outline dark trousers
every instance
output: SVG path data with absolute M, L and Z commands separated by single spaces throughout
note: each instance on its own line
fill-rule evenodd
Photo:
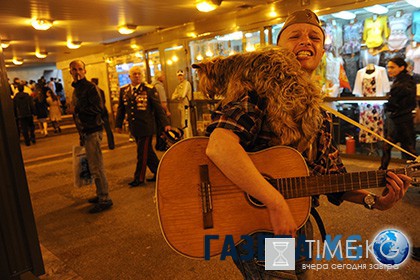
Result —
M 136 137 L 137 151 L 137 162 L 136 169 L 134 175 L 134 179 L 138 179 L 140 181 L 145 181 L 146 167 L 149 167 L 152 173 L 156 174 L 159 164 L 159 160 L 156 154 L 153 149 L 152 144 L 152 136 L 144 136 L 142 137 Z
M 26 145 L 29 146 L 31 141 L 34 143 L 35 143 L 35 128 L 33 120 L 33 119 L 32 115 L 31 117 L 20 118 L 19 120 L 21 128 L 21 131 L 23 135 L 24 139 Z
M 166 150 L 166 144 L 165 140 L 161 137 L 164 131 L 164 128 L 158 123 L 156 123 L 156 144 L 155 146 L 156 150 L 162 151 Z
M 395 123 L 390 126 L 391 128 L 388 134 L 387 139 L 393 143 L 401 142 L 401 147 L 412 154 L 416 155 L 415 144 L 415 134 L 413 121 L 414 120 L 410 119 L 404 122 Z M 389 163 L 391 159 L 391 154 L 392 146 L 384 142 L 383 147 L 383 155 L 381 159 L 381 165 L 380 169 L 385 170 L 388 168 Z M 392 122 L 392 119 L 387 120 Z M 413 160 L 414 158 L 409 157 Z
M 113 132 L 111 128 L 109 120 L 108 115 L 102 117 L 103 121 L 103 126 L 106 132 L 108 147 L 110 149 L 114 149 L 115 147 L 114 137 Z M 108 114 L 107 112 L 106 114 Z

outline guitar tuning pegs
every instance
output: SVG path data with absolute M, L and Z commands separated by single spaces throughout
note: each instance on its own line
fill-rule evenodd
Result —
M 420 187 L 420 179 L 418 178 L 413 178 L 412 182 L 411 183 L 412 186 L 416 187 Z
M 416 163 L 420 163 L 420 156 L 418 156 L 413 160 L 408 160 L 407 163 L 410 164 Z

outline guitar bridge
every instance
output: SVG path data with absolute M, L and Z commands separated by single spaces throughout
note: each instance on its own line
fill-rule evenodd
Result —
M 200 188 L 202 203 L 203 226 L 205 230 L 206 229 L 213 228 L 213 213 L 212 215 L 213 208 L 212 201 L 211 186 L 210 182 L 209 177 L 208 165 L 201 165 L 199 166 L 200 174 L 200 179 L 201 181 Z

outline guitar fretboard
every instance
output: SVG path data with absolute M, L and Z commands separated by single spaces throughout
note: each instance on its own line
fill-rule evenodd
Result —
M 316 195 L 349 191 L 353 190 L 382 187 L 387 183 L 385 179 L 387 171 L 391 171 L 397 174 L 406 172 L 406 169 L 402 168 L 401 169 L 389 170 L 368 171 L 351 173 L 336 174 L 313 176 L 287 178 L 271 179 L 268 180 L 286 199 Z

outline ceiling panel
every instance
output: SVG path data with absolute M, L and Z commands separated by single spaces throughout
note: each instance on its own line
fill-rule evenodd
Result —
M 118 41 L 148 33 L 160 28 L 171 27 L 213 16 L 216 11 L 207 14 L 198 12 L 195 7 L 195 0 L 97 0 L 91 1 L 77 0 L 3 0 L 0 6 L 0 39 L 5 40 L 11 40 L 11 44 L 8 48 L 3 50 L 7 64 L 11 64 L 13 56 L 23 58 L 25 67 L 34 64 L 51 63 L 61 60 L 101 51 L 106 43 Z M 217 10 L 217 14 L 234 10 L 236 7 L 246 4 L 256 5 L 271 2 L 258 0 L 250 1 L 225 0 Z M 54 26 L 47 31 L 38 31 L 31 27 L 31 21 L 34 17 L 50 19 L 54 20 Z M 122 35 L 118 33 L 117 26 L 125 23 L 138 25 L 136 32 L 129 35 Z M 82 42 L 82 47 L 77 50 L 71 50 L 66 47 L 66 42 L 70 39 Z M 46 59 L 40 59 L 35 57 L 36 48 L 49 53 Z
M 213 12 L 203 14 L 195 9 L 195 0 L 55 0 L 2 0 L 0 6 L 0 40 L 11 40 L 11 44 L 8 48 L 3 50 L 6 61 L 9 66 L 13 57 L 19 57 L 24 59 L 24 66 L 55 63 L 57 61 L 69 59 L 103 51 L 107 43 L 133 38 L 159 29 L 177 26 L 190 22 L 206 22 L 218 15 L 240 10 L 244 11 L 246 6 L 268 5 L 273 3 L 284 8 L 280 12 L 282 16 L 286 15 L 291 8 L 301 7 L 301 2 L 309 2 L 314 9 L 319 7 L 322 13 L 328 13 L 329 6 L 337 10 L 342 5 L 358 7 L 371 3 L 392 2 L 388 0 L 282 0 L 275 1 L 265 0 L 223 0 L 221 6 Z M 31 27 L 31 20 L 35 17 L 54 19 L 54 26 L 47 31 L 38 31 Z M 138 25 L 136 32 L 129 35 L 122 35 L 118 33 L 117 26 L 125 23 Z M 71 50 L 66 47 L 66 42 L 70 39 L 82 42 L 82 48 L 75 50 Z M 41 59 L 35 57 L 35 49 L 48 52 L 47 58 Z

